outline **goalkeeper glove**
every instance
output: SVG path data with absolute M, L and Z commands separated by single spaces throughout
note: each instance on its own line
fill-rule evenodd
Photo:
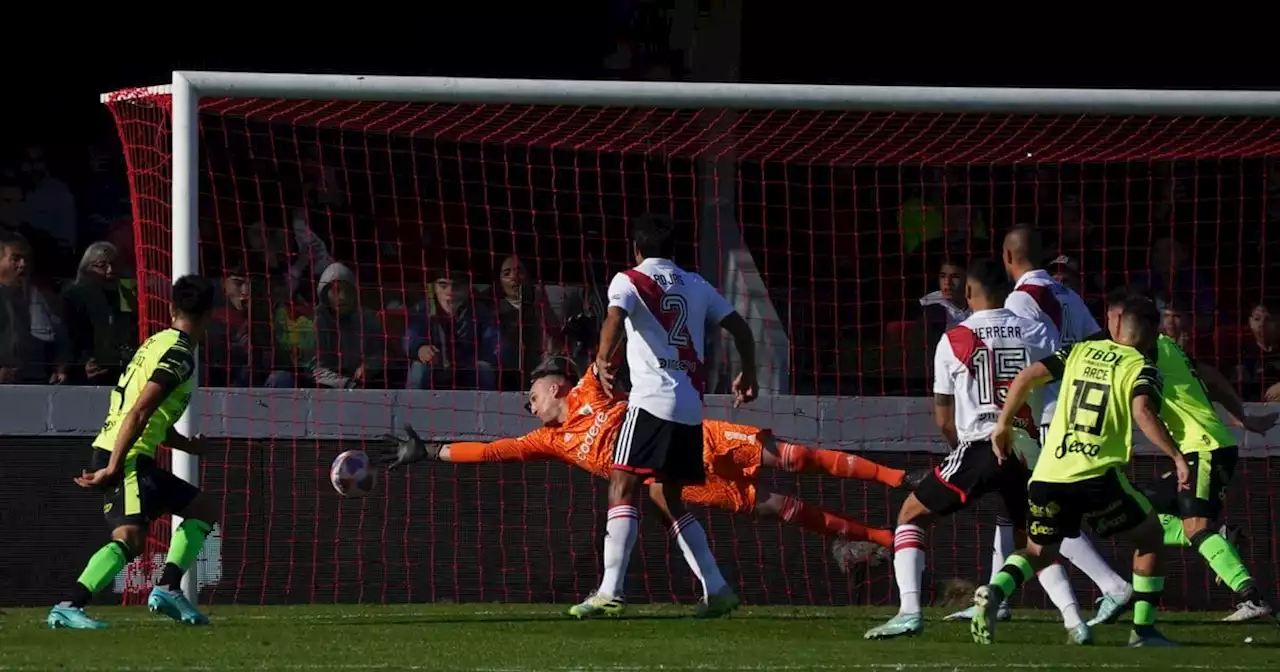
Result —
M 387 466 L 389 470 L 424 460 L 438 460 L 444 444 L 437 442 L 425 442 L 416 432 L 412 426 L 407 423 L 403 426 L 407 436 L 403 438 L 390 434 L 384 435 L 387 442 L 378 461 L 379 465 Z

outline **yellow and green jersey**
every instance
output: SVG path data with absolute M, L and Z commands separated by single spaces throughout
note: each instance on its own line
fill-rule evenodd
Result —
M 1160 414 L 1177 446 L 1183 453 L 1212 451 L 1220 448 L 1237 446 L 1237 439 L 1219 416 L 1208 396 L 1207 390 L 1197 372 L 1193 360 L 1170 338 L 1161 334 L 1158 340 L 1158 357 L 1157 364 L 1163 379 L 1163 402 Z
M 1098 340 L 1066 346 L 1042 362 L 1061 385 L 1056 411 L 1031 480 L 1046 482 L 1069 483 L 1097 477 L 1116 467 L 1124 467 L 1129 462 L 1133 443 L 1132 399 L 1140 395 L 1148 395 L 1160 406 L 1162 382 L 1159 370 L 1137 349 L 1108 340 Z
M 130 449 L 127 457 L 143 454 L 153 458 L 158 447 L 164 440 L 169 430 L 187 408 L 194 386 L 193 380 L 195 343 L 188 335 L 181 331 L 171 328 L 157 333 L 146 340 L 136 352 L 111 393 L 110 407 L 102 428 L 93 443 L 94 448 L 113 450 L 121 421 L 133 407 L 147 384 L 153 381 L 161 386 L 166 396 L 149 420 L 140 437 Z

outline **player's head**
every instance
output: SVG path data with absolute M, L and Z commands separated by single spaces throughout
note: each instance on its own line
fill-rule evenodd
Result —
M 1003 242 L 1003 262 L 1009 276 L 1015 280 L 1022 274 L 1037 267 L 1043 259 L 1042 252 L 1042 239 L 1040 233 L 1029 225 L 1019 224 L 1007 233 Z
M 673 233 L 674 226 L 670 218 L 664 215 L 651 213 L 635 218 L 631 224 L 631 234 L 635 258 L 637 263 L 647 258 L 674 259 L 675 249 Z
M 965 298 L 971 310 L 987 310 L 1000 308 L 1011 290 L 1011 283 L 1007 274 L 1000 262 L 994 259 L 980 259 L 971 263 L 966 270 Z
M 1118 331 L 1112 338 L 1119 343 L 1133 347 L 1144 353 L 1149 353 L 1154 349 L 1160 323 L 1160 314 L 1154 302 L 1142 296 L 1131 296 L 1121 304 Z
M 1120 319 L 1123 313 L 1125 302 L 1132 298 L 1141 298 L 1154 303 L 1154 299 L 1146 289 L 1137 285 L 1124 285 L 1111 290 L 1106 297 L 1106 326 L 1108 334 L 1113 338 L 1120 332 Z
M 179 278 L 173 286 L 171 312 L 175 322 L 183 322 L 183 330 L 194 337 L 202 333 L 211 316 L 215 297 L 214 283 L 206 278 L 194 275 L 187 275 Z
M 564 398 L 575 384 L 572 363 L 565 357 L 552 357 L 539 364 L 530 374 L 531 382 L 529 391 L 528 408 L 544 425 L 558 423 L 564 421 L 565 405 Z
M 954 302 L 962 298 L 966 271 L 966 264 L 963 258 L 955 255 L 949 255 L 943 259 L 939 269 L 938 278 L 939 288 L 942 298 Z
M 31 250 L 26 238 L 15 232 L 0 229 L 0 285 L 10 285 L 27 276 Z

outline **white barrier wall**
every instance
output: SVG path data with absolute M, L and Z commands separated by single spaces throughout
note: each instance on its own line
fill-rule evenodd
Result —
M 199 389 L 193 407 L 200 410 L 195 420 L 197 430 L 210 437 L 243 438 L 372 439 L 410 423 L 424 435 L 443 440 L 486 439 L 523 434 L 538 426 L 524 409 L 525 399 L 520 393 L 429 391 Z M 947 452 L 933 424 L 931 399 L 910 397 L 828 397 L 794 396 L 765 397 L 742 409 L 732 409 L 729 396 L 708 396 L 708 417 L 770 428 L 780 436 L 800 442 L 855 451 Z M 0 386 L 0 436 L 94 436 L 105 416 L 110 387 Z M 1242 457 L 1280 455 L 1279 427 L 1266 436 L 1242 436 Z M 1139 436 L 1138 451 L 1156 452 Z M 1262 412 L 1264 404 L 1249 404 L 1251 412 Z

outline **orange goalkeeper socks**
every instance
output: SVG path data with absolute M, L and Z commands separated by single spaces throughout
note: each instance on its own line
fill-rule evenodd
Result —
M 783 497 L 780 517 L 785 521 L 797 524 L 803 528 L 827 536 L 834 536 L 850 541 L 870 541 L 886 548 L 893 548 L 893 530 L 869 527 L 854 519 L 816 506 L 807 504 L 793 497 Z
M 782 470 L 797 473 L 821 473 L 837 477 L 879 482 L 890 487 L 897 487 L 901 485 L 905 476 L 905 471 L 887 467 L 853 454 L 840 451 L 809 448 L 798 444 L 779 441 L 778 446 L 778 457 L 779 465 Z

